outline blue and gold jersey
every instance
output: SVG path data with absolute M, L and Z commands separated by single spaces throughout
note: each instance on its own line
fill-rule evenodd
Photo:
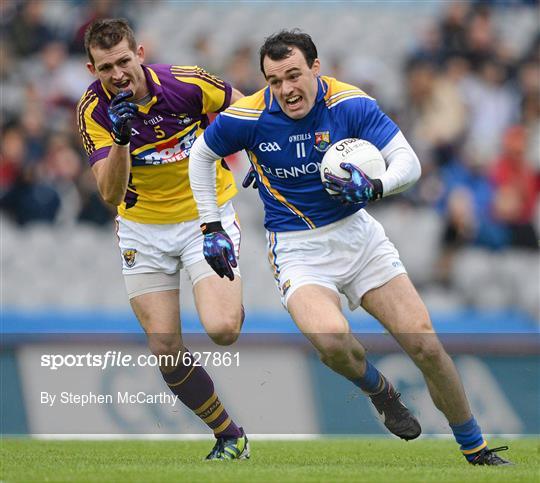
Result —
M 358 205 L 344 206 L 330 197 L 322 185 L 319 172 L 320 164 L 325 152 L 331 144 L 345 138 L 362 138 L 374 144 L 379 150 L 383 149 L 399 130 L 395 123 L 380 110 L 375 100 L 356 87 L 328 77 L 320 77 L 315 105 L 308 115 L 298 120 L 293 120 L 284 114 L 268 87 L 248 97 L 243 98 L 220 114 L 204 134 L 205 143 L 218 155 L 225 156 L 245 148 L 256 172 L 260 195 L 265 209 L 265 229 L 277 232 L 311 229 L 329 224 L 350 215 L 359 209 Z
M 156 64 L 143 67 L 151 97 L 148 103 L 139 107 L 138 116 L 133 120 L 130 146 L 132 162 L 128 187 L 124 201 L 118 207 L 118 212 L 122 217 L 140 223 L 165 224 L 182 222 L 198 218 L 198 213 L 189 182 L 188 173 L 188 159 L 191 147 L 196 138 L 208 125 L 207 113 L 219 112 L 229 106 L 232 88 L 229 84 L 209 74 L 199 67 Z M 107 113 L 112 96 L 97 80 L 87 90 L 79 102 L 77 111 L 80 134 L 91 165 L 107 157 L 113 142 L 111 135 L 112 125 Z M 232 174 L 223 163 L 217 162 L 217 184 L 218 204 L 222 204 L 234 196 L 237 192 Z

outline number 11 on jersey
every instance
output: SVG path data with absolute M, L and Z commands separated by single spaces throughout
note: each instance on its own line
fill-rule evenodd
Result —
M 303 142 L 296 144 L 296 152 L 297 158 L 305 158 L 306 156 L 305 143 Z

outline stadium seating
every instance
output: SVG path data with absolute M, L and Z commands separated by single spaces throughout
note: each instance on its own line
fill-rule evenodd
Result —
M 438 20 L 445 3 L 421 2 L 410 8 L 405 3 L 375 4 L 343 2 L 325 3 L 250 3 L 234 9 L 226 3 L 197 3 L 196 8 L 184 2 L 161 1 L 158 9 L 153 2 L 130 2 L 130 13 L 142 41 L 149 44 L 148 50 L 152 61 L 205 65 L 207 61 L 214 61 L 212 68 L 222 69 L 234 50 L 244 44 L 252 45 L 256 64 L 256 49 L 263 37 L 283 28 L 299 27 L 312 34 L 319 48 L 324 70 L 335 59 L 339 59 L 345 80 L 360 83 L 371 75 L 377 77 L 377 91 L 388 105 L 400 104 L 403 99 L 402 65 L 406 54 L 411 52 L 424 30 Z M 2 305 L 26 309 L 35 307 L 128 309 L 128 303 L 119 269 L 120 260 L 112 227 L 98 228 L 82 224 L 62 226 L 32 225 L 20 228 L 3 216 L 1 220 Z M 536 254 L 510 251 L 493 253 L 472 248 L 458 255 L 451 277 L 454 288 L 448 289 L 432 285 L 434 264 L 438 256 L 442 221 L 434 210 L 427 208 L 412 208 L 396 203 L 389 206 L 382 203 L 369 211 L 383 223 L 388 235 L 398 248 L 410 274 L 432 308 L 448 309 L 468 305 L 486 308 L 519 306 L 538 319 L 538 259 Z M 282 310 L 267 263 L 260 203 L 254 190 L 243 190 L 235 203 L 243 226 L 241 263 L 246 282 L 244 288 L 246 304 L 258 310 Z M 521 51 L 529 44 L 537 28 L 537 21 L 529 9 L 515 6 L 492 10 L 494 24 L 510 49 Z M 78 18 L 75 4 L 50 4 L 44 12 L 47 22 L 60 30 L 68 28 Z M 200 34 L 208 37 L 214 50 L 206 60 L 194 49 L 194 41 Z M 188 311 L 193 308 L 190 291 L 185 289 L 181 295 Z

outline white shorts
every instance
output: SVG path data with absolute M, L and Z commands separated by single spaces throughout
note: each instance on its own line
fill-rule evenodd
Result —
M 363 295 L 368 291 L 381 286 L 398 275 L 406 273 L 397 250 L 387 237 L 381 224 L 372 217 L 364 210 L 360 210 L 354 214 L 324 227 L 309 230 L 286 232 L 267 232 L 269 251 L 269 260 L 281 297 L 282 304 L 286 307 L 290 297 L 299 287 L 309 284 L 320 285 L 344 294 L 348 300 L 350 309 L 353 310 L 360 306 Z
M 174 224 L 144 224 L 131 221 L 117 216 L 117 232 L 123 267 L 122 271 L 130 298 L 145 293 L 179 288 L 180 282 L 179 272 L 182 267 L 186 269 L 193 285 L 202 279 L 215 274 L 213 270 L 207 263 L 203 255 L 203 237 L 198 219 Z M 234 243 L 236 256 L 239 258 L 241 235 L 240 228 L 232 202 L 228 201 L 220 209 L 221 219 L 223 227 Z M 235 268 L 235 274 L 240 275 L 239 269 Z M 152 274 L 142 278 L 141 274 Z

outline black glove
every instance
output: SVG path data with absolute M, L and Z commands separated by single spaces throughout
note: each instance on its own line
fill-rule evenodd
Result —
M 255 170 L 254 170 L 253 166 L 251 166 L 246 175 L 242 183 L 243 188 L 248 188 L 251 184 L 254 189 L 258 189 L 258 184 L 256 178 Z
M 130 142 L 131 134 L 131 122 L 136 116 L 139 108 L 133 103 L 127 101 L 126 99 L 134 95 L 130 89 L 119 93 L 112 100 L 108 109 L 108 114 L 112 124 L 112 136 L 116 144 L 121 145 L 126 145 Z
M 235 277 L 232 268 L 237 267 L 237 263 L 234 251 L 234 244 L 223 228 L 221 222 L 217 221 L 200 225 L 204 236 L 203 247 L 203 254 L 207 262 L 218 275 L 222 278 L 225 276 L 232 281 Z

